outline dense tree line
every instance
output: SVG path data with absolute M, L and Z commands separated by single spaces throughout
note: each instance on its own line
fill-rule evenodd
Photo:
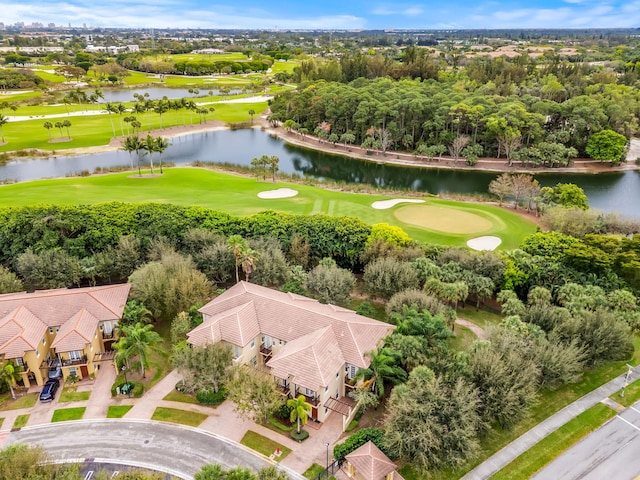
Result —
M 33 88 L 44 83 L 42 79 L 36 75 L 30 69 L 15 69 L 5 68 L 0 70 L 0 90 L 9 89 L 24 89 Z
M 271 67 L 273 60 L 269 58 L 252 59 L 245 61 L 239 61 L 217 60 L 216 61 L 204 60 L 151 60 L 136 52 L 137 53 L 120 54 L 117 58 L 118 64 L 127 69 L 136 70 L 151 73 L 170 74 L 193 75 L 232 74 L 254 72 L 264 72 Z
M 451 73 L 436 80 L 393 80 L 389 78 L 357 78 L 348 83 L 320 81 L 302 84 L 297 90 L 280 93 L 271 103 L 272 118 L 302 133 L 312 133 L 332 143 L 356 144 L 372 150 L 404 150 L 428 157 L 438 156 L 446 152 L 456 159 L 471 155 L 472 159 L 482 155 L 504 157 L 511 161 L 518 160 L 533 166 L 556 166 L 569 164 L 574 156 L 591 152 L 601 152 L 600 148 L 587 149 L 589 139 L 600 131 L 608 131 L 629 137 L 638 131 L 640 95 L 635 88 L 613 83 L 592 83 L 585 79 L 583 89 L 569 94 L 563 84 L 551 73 L 539 79 L 523 80 L 520 86 L 513 84 L 504 92 L 491 81 L 481 82 L 470 79 L 465 73 Z M 617 150 L 617 157 L 596 157 L 602 160 L 619 161 L 621 152 Z

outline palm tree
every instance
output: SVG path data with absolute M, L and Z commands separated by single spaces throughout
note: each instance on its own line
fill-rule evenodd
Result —
M 117 352 L 116 357 L 117 362 L 124 362 L 128 363 L 129 359 L 138 355 L 142 376 L 145 379 L 145 370 L 148 366 L 148 356 L 151 350 L 156 350 L 158 345 L 163 341 L 159 334 L 153 330 L 153 325 L 139 322 L 134 325 L 122 325 L 119 329 L 121 338 L 113 345 Z
M 249 283 L 250 274 L 255 270 L 255 266 L 259 258 L 259 252 L 247 246 L 247 248 L 242 251 L 240 257 L 239 262 L 245 275 L 245 280 Z
M 249 248 L 246 240 L 239 235 L 233 235 L 228 238 L 228 249 L 232 251 L 235 258 L 236 282 L 239 283 L 239 269 L 240 261 L 243 251 Z
M 251 117 L 251 123 L 253 123 L 253 117 L 254 117 L 256 113 L 254 109 L 250 109 L 248 112 L 248 113 Z
M 5 139 L 3 133 L 3 125 L 5 125 L 9 121 L 7 116 L 5 116 L 0 114 L 0 138 L 2 143 L 5 143 Z
M 272 177 L 274 184 L 276 180 L 276 172 L 278 171 L 279 167 L 279 157 L 274 155 L 275 156 L 269 156 L 267 162 L 268 165 L 272 173 Z
M 168 106 L 167 101 L 163 100 L 159 100 L 154 107 L 154 111 L 159 114 L 160 118 L 160 128 L 163 128 L 163 123 L 162 118 L 163 114 L 167 112 L 168 110 Z
M 149 154 L 151 173 L 152 174 L 154 173 L 153 158 L 152 160 L 153 153 L 157 152 L 156 143 L 156 139 L 150 135 L 146 135 L 148 136 L 143 140 L 144 148 Z
M 166 138 L 162 137 L 157 137 L 155 140 L 155 146 L 156 150 L 159 154 L 160 162 L 160 170 L 161 174 L 163 173 L 162 162 L 162 155 L 164 152 L 171 144 Z
M 397 354 L 388 348 L 379 348 L 365 354 L 370 360 L 370 365 L 366 368 L 360 368 L 356 373 L 355 379 L 363 378 L 365 382 L 362 387 L 368 386 L 381 398 L 384 396 L 385 388 L 384 382 L 387 380 L 393 383 L 398 383 L 406 380 L 407 374 L 397 363 L 398 361 Z
M 297 433 L 300 434 L 301 430 L 301 426 L 306 424 L 311 413 L 312 406 L 306 401 L 306 397 L 304 395 L 300 395 L 296 398 L 287 400 L 287 407 L 291 408 L 290 419 L 291 422 L 296 421 L 297 423 Z
M 71 139 L 69 129 L 70 125 L 71 127 L 71 122 L 68 120 L 64 120 L 62 124 L 65 128 L 66 128 L 68 136 L 67 134 L 68 139 Z
M 121 145 L 122 149 L 128 152 L 131 158 L 131 153 L 135 151 L 136 152 L 137 162 L 139 173 L 141 176 L 140 165 L 140 153 L 139 155 L 140 150 L 144 149 L 144 142 L 136 135 L 129 135 L 122 141 Z M 131 160 L 131 165 L 133 169 L 133 164 Z
M 11 361 L 6 361 L 0 370 L 0 384 L 5 383 L 9 388 L 11 393 L 12 399 L 16 399 L 14 388 L 15 383 L 17 375 L 16 369 Z
M 114 112 L 118 113 L 120 116 L 121 135 L 124 136 L 124 133 L 122 121 L 123 120 L 122 116 L 127 110 L 127 108 L 121 103 L 120 103 L 114 106 Z
M 60 137 L 62 138 L 63 137 L 63 133 L 62 130 L 63 126 L 64 126 L 62 122 L 56 122 L 54 126 L 59 129 L 60 133 Z
M 51 122 L 47 121 L 46 121 L 43 126 L 47 129 L 49 136 L 50 141 L 51 139 L 51 133 L 50 131 L 52 127 L 53 129 L 53 125 Z

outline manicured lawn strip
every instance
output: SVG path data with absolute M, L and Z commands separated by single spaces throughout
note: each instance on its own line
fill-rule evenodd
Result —
M 172 168 L 165 170 L 165 175 L 149 178 L 139 178 L 132 172 L 86 177 L 80 177 L 19 183 L 0 187 L 0 204 L 13 206 L 55 202 L 61 204 L 99 203 L 122 199 L 135 203 L 150 201 L 190 206 L 195 205 L 222 210 L 234 215 L 244 216 L 270 210 L 295 214 L 330 213 L 336 216 L 352 216 L 371 224 L 383 222 L 403 228 L 414 240 L 451 245 L 462 245 L 469 237 L 439 234 L 436 238 L 430 230 L 411 227 L 397 220 L 393 214 L 394 209 L 376 210 L 371 207 L 371 202 L 390 198 L 385 196 L 339 192 L 305 185 L 256 181 L 255 179 L 197 168 Z M 501 224 L 507 222 L 512 225 L 508 232 L 502 231 L 496 232 L 504 239 L 503 248 L 515 248 L 525 236 L 535 231 L 535 225 L 508 211 L 487 205 L 429 199 L 428 202 L 450 208 L 471 208 L 480 213 L 487 211 L 499 217 L 497 223 L 499 230 Z M 293 198 L 264 200 L 257 197 L 259 192 L 288 186 L 298 191 L 299 195 Z
M 201 413 L 176 409 L 163 407 L 157 407 L 151 419 L 156 420 L 187 425 L 195 427 L 201 424 L 207 417 L 207 415 Z
M 486 330 L 487 330 L 492 326 L 496 326 L 500 324 L 504 318 L 503 316 L 497 313 L 481 308 L 478 310 L 473 305 L 465 305 L 465 308 L 457 308 L 457 317 L 471 322 Z
M 147 391 L 151 388 L 172 370 L 169 355 L 165 354 L 171 350 L 170 337 L 170 322 L 160 322 L 155 326 L 155 330 L 162 338 L 164 343 L 158 344 L 157 349 L 151 350 L 148 357 L 151 369 L 154 373 L 152 377 L 143 382 L 145 385 L 145 391 Z
M 596 404 L 546 437 L 533 447 L 521 455 L 490 478 L 494 480 L 511 480 L 528 479 L 580 440 L 595 430 L 608 420 L 617 414 L 614 410 L 602 404 Z
M 15 420 L 12 428 L 20 428 L 25 427 L 27 423 L 30 416 L 30 414 L 25 414 L 23 415 L 19 415 Z
M 11 400 L 9 404 L 1 408 L 0 411 L 4 411 L 20 409 L 33 407 L 36 403 L 38 399 L 39 395 L 38 393 L 30 393 L 18 398 L 15 401 Z
M 479 456 L 462 467 L 457 469 L 449 469 L 430 473 L 430 479 L 435 480 L 457 480 L 512 441 L 524 433 L 569 404 L 607 382 L 627 371 L 626 362 L 634 366 L 640 364 L 640 337 L 634 337 L 634 355 L 630 360 L 608 363 L 585 373 L 579 382 L 563 386 L 555 390 L 543 390 L 540 395 L 536 406 L 532 408 L 530 417 L 516 426 L 512 430 L 504 431 L 495 426 L 491 429 L 486 438 L 481 441 L 481 452 Z M 407 480 L 416 480 L 424 478 L 409 465 L 404 465 L 399 472 Z
M 75 408 L 68 408 L 55 410 L 51 421 L 52 423 L 65 421 L 78 420 L 82 419 L 84 414 L 86 410 L 86 407 L 77 407 Z
M 283 453 L 278 457 L 274 457 L 274 460 L 278 462 L 284 459 L 291 451 L 290 449 L 270 439 L 250 430 L 245 433 L 240 443 L 268 457 L 273 454 L 278 447 Z
M 179 402 L 191 404 L 198 404 L 198 402 L 194 396 L 187 394 L 174 390 L 166 395 L 162 400 Z
M 110 406 L 108 407 L 107 418 L 121 418 L 134 406 L 132 405 L 122 405 L 120 406 Z
M 313 463 L 303 474 L 304 477 L 310 480 L 312 480 L 316 478 L 320 473 L 324 472 L 325 468 L 318 464 L 317 463 Z
M 640 400 L 640 380 L 637 380 L 627 385 L 624 393 L 624 397 L 620 397 L 621 390 L 610 396 L 610 398 L 614 400 L 624 406 L 629 407 L 639 400 Z
M 121 115 L 70 116 L 61 118 L 40 118 L 32 120 L 6 123 L 3 127 L 6 144 L 0 146 L 0 152 L 37 148 L 42 150 L 57 151 L 66 149 L 102 145 L 107 145 L 113 136 L 127 135 L 127 124 L 121 122 Z M 207 120 L 216 120 L 227 123 L 232 123 L 248 121 L 252 119 L 248 113 L 252 108 L 257 114 L 267 109 L 267 102 L 257 102 L 255 103 L 222 103 L 213 105 L 215 112 L 207 116 Z M 168 112 L 161 117 L 152 111 L 136 116 L 142 125 L 143 136 L 150 129 L 154 130 L 162 127 L 181 126 L 185 124 L 200 124 L 199 115 L 183 111 L 176 113 Z M 58 128 L 53 128 L 49 131 L 44 128 L 44 123 L 48 121 L 54 124 L 68 119 L 71 123 L 69 130 L 72 141 L 57 143 L 49 143 L 50 137 L 54 139 L 67 137 L 66 127 L 62 129 L 62 134 Z M 63 112 L 65 107 L 49 107 L 52 110 L 44 110 L 48 107 L 37 107 L 37 111 L 43 111 L 50 114 Z M 88 108 L 84 105 L 82 110 L 97 109 L 103 109 L 99 105 Z M 15 115 L 23 115 L 19 109 Z M 70 107 L 71 112 L 79 106 Z
M 88 391 L 84 392 L 77 392 L 77 386 L 68 386 L 63 388 L 63 390 L 59 399 L 59 402 L 63 403 L 77 401 L 84 401 L 89 399 L 91 392 Z

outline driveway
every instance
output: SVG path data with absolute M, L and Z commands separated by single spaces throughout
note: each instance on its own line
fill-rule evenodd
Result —
M 243 466 L 257 470 L 272 463 L 269 460 L 243 446 L 203 430 L 178 425 L 142 420 L 114 420 L 104 419 L 77 421 L 26 427 L 19 431 L 9 433 L 4 444 L 23 443 L 42 445 L 54 458 L 67 459 L 98 459 L 159 470 L 189 480 L 205 464 L 218 463 L 227 468 Z M 302 476 L 287 469 L 290 479 L 303 480 Z

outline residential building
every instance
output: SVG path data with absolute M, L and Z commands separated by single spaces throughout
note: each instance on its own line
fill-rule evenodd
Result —
M 114 341 L 114 331 L 122 314 L 129 294 L 130 284 L 106 286 L 16 293 L 0 295 L 0 358 L 13 360 L 19 366 L 23 383 L 27 387 L 34 383 L 41 385 L 46 381 L 49 367 L 57 362 L 61 365 L 64 378 L 74 376 L 80 379 L 97 374 L 101 364 L 106 361 L 105 368 L 111 367 L 113 361 L 112 345 Z
M 333 410 L 343 415 L 343 428 L 347 427 L 355 414 L 355 403 L 347 394 L 354 386 L 354 377 L 358 369 L 368 367 L 370 361 L 366 354 L 376 348 L 393 329 L 392 325 L 359 315 L 353 311 L 338 306 L 321 304 L 316 300 L 291 293 L 284 293 L 261 286 L 241 281 L 200 309 L 204 317 L 203 323 L 188 333 L 188 343 L 197 346 L 218 342 L 227 343 L 233 350 L 234 363 L 263 368 L 273 375 L 282 393 L 288 397 L 303 395 L 312 406 L 310 419 L 322 423 Z
M 403 480 L 403 477 L 396 471 L 397 467 L 373 442 L 369 441 L 346 456 L 346 472 L 349 477 L 355 480 Z

